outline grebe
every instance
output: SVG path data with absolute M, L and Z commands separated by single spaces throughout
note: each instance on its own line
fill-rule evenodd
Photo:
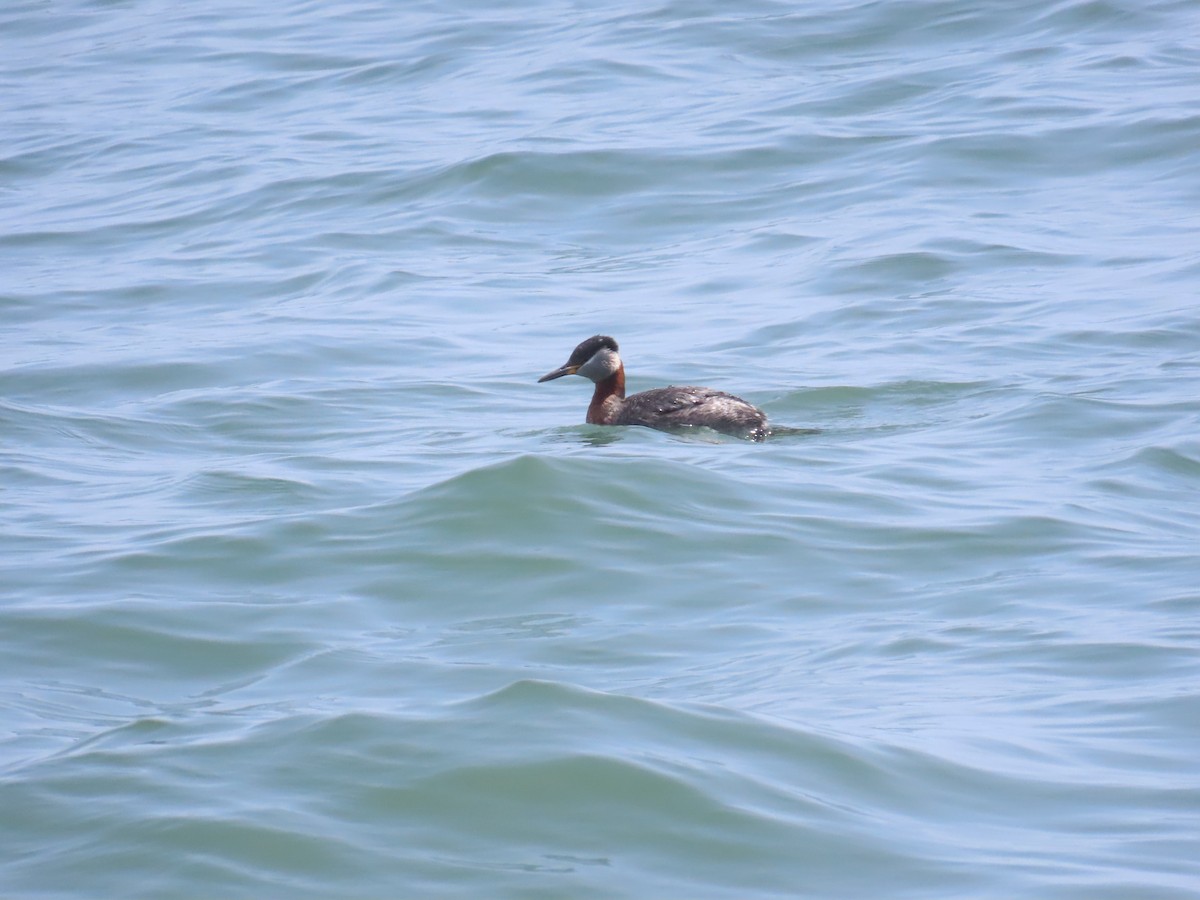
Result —
M 645 391 L 626 398 L 624 366 L 618 354 L 618 343 L 610 336 L 596 335 L 580 343 L 571 354 L 566 364 L 539 378 L 539 383 L 574 374 L 588 378 L 596 384 L 586 418 L 587 423 L 601 425 L 639 425 L 664 430 L 690 426 L 706 426 L 720 432 L 760 441 L 770 434 L 765 414 L 741 398 L 705 387 L 673 386 Z

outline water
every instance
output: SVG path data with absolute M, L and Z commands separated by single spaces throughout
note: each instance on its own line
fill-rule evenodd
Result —
M 379 4 L 348 0 L 266 6 L 96 2 L 10 2 L 0 14 L 0 348 L 0 654 L 0 893 L 7 897 L 693 897 L 1200 898 L 1200 521 L 1200 250 L 1200 8 L 1188 2 L 697 4 Z M 534 383 L 596 331 L 619 338 L 634 390 L 675 382 L 714 385 L 762 405 L 775 423 L 822 430 L 764 442 L 584 426 L 585 382 Z

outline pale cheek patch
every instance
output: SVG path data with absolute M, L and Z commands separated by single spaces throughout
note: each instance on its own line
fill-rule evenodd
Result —
M 614 359 L 615 355 L 611 350 L 605 348 L 598 351 L 585 363 L 579 369 L 576 374 L 583 376 L 595 382 L 602 380 L 616 371 L 617 366 Z

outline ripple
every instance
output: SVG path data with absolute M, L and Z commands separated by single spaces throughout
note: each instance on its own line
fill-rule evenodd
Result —
M 1194 13 L 1183 3 L 841 4 L 785 9 L 767 0 L 740 7 L 384 6 L 340 0 L 273 9 L 8 4 L 1 12 L 0 103 L 10 113 L 0 223 L 0 425 L 2 618 L 0 876 L 11 894 L 145 896 L 360 896 L 1195 896 L 1196 768 L 1196 318 Z M 533 381 L 566 348 L 593 332 L 616 333 L 631 352 L 630 387 L 713 383 L 761 403 L 777 423 L 820 430 L 757 445 L 579 424 L 585 393 L 545 393 Z

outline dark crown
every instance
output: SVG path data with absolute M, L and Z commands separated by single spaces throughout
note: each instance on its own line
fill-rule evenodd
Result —
M 570 357 L 568 365 L 581 365 L 602 349 L 606 348 L 618 353 L 618 344 L 612 337 L 604 335 L 595 335 L 582 342 L 575 348 Z

